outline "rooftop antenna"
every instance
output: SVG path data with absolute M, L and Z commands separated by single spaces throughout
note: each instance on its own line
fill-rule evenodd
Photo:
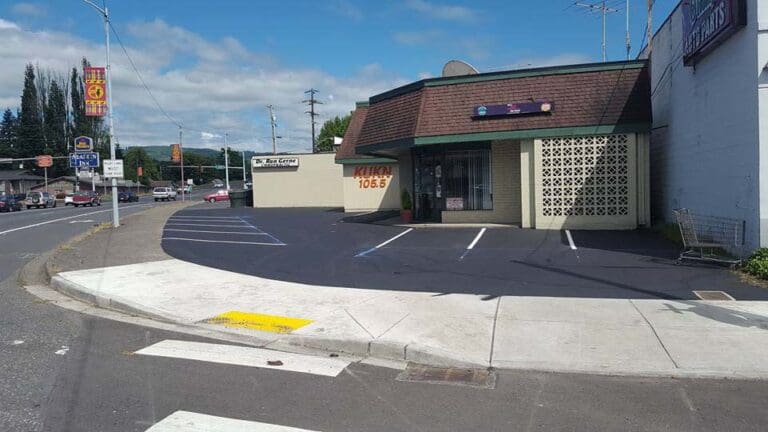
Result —
M 607 55 L 606 54 L 606 26 L 607 14 L 612 13 L 619 12 L 618 9 L 608 7 L 606 0 L 603 0 L 598 2 L 592 3 L 587 3 L 575 2 L 574 5 L 580 7 L 584 8 L 592 12 L 599 12 L 602 16 L 602 56 L 603 62 L 606 62 Z

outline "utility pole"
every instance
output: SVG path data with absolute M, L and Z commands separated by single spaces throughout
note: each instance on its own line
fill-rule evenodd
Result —
M 227 140 L 228 136 L 228 132 L 224 134 L 225 156 L 225 174 L 226 190 L 228 191 L 230 190 L 229 173 L 229 167 L 228 146 Z
M 277 154 L 276 147 L 276 137 L 275 133 L 276 119 L 274 115 L 273 109 L 273 105 L 267 105 L 268 110 L 269 109 L 271 128 L 271 132 L 273 148 L 273 154 L 275 155 Z M 313 142 L 314 140 L 314 132 L 313 134 Z M 314 130 L 314 126 L 313 124 L 313 128 Z
M 185 201 L 185 190 L 186 184 L 185 186 L 184 167 L 184 160 L 182 140 L 182 129 L 183 128 L 179 127 L 179 146 L 180 154 L 181 188 L 181 193 L 182 201 Z
M 626 36 L 625 43 L 626 41 L 627 60 L 630 60 L 631 52 L 631 46 L 630 23 L 630 0 L 626 0 Z
M 104 25 L 106 44 L 106 70 L 107 92 L 107 99 L 109 123 L 110 159 L 116 160 L 116 153 L 114 139 L 114 133 L 112 93 L 111 80 L 110 51 L 110 30 L 109 32 L 110 23 L 108 9 L 104 0 L 104 7 L 103 9 L 90 0 L 83 1 L 93 7 L 102 14 L 104 21 Z M 113 225 L 114 229 L 120 226 L 119 219 L 118 194 L 117 189 L 117 178 L 111 177 L 112 195 L 112 205 Z
M 612 13 L 618 12 L 618 10 L 607 6 L 606 0 L 602 0 L 597 4 L 590 4 L 577 2 L 573 5 L 585 8 L 593 12 L 598 12 L 602 14 L 602 54 L 603 62 L 607 62 L 607 43 L 606 39 L 607 37 L 606 28 L 607 18 L 607 14 Z
M 242 163 L 243 183 L 243 189 L 245 189 L 245 184 L 247 180 L 246 169 L 246 163 L 245 150 L 242 150 Z
M 648 59 L 652 58 L 651 57 L 653 41 L 652 42 L 653 36 L 653 22 L 652 18 L 653 6 L 655 0 L 647 0 L 647 45 Z
M 310 95 L 309 99 L 303 100 L 302 103 L 310 105 L 310 110 L 305 112 L 310 115 L 311 120 L 312 136 L 312 153 L 317 153 L 318 149 L 317 148 L 315 128 L 316 123 L 314 118 L 320 114 L 315 112 L 315 105 L 324 103 L 315 99 L 314 95 L 320 91 L 312 88 L 304 92 Z

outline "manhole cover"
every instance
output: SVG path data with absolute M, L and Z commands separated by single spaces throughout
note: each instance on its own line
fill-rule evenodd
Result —
M 407 368 L 396 377 L 397 381 L 453 385 L 490 389 L 495 388 L 496 374 L 493 370 L 485 369 L 449 368 L 434 367 L 415 364 L 408 364 Z
M 727 293 L 723 291 L 693 291 L 695 295 L 697 295 L 701 300 L 724 301 L 734 301 L 735 299 Z

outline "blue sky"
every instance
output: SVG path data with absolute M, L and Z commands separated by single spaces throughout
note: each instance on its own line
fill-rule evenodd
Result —
M 596 62 L 601 60 L 601 17 L 572 6 L 569 0 L 490 0 L 486 2 L 413 0 L 349 1 L 171 0 L 167 1 L 109 0 L 114 25 L 143 75 L 148 79 L 162 104 L 177 121 L 208 130 L 213 137 L 227 130 L 241 145 L 261 148 L 269 124 L 262 106 L 269 102 L 277 106 L 286 150 L 305 150 L 309 127 L 299 103 L 302 88 L 319 88 L 326 103 L 324 117 L 351 111 L 354 101 L 419 78 L 438 75 L 443 64 L 450 59 L 462 59 L 485 71 L 569 63 Z M 57 69 L 85 54 L 96 64 L 102 59 L 102 28 L 95 12 L 78 0 L 20 2 L 1 0 L 0 13 L 6 32 L 14 32 L 18 44 L 30 39 L 29 47 L 12 47 L 8 37 L 0 38 L 0 55 Z M 115 43 L 115 106 L 122 128 L 121 138 L 130 145 L 152 144 L 169 139 L 167 119 L 160 119 L 152 104 L 142 100 L 137 80 Z M 608 60 L 624 60 L 625 1 L 609 0 L 619 11 L 608 16 Z M 630 9 L 633 58 L 641 46 L 645 24 L 645 0 L 632 0 Z M 18 99 L 18 91 L 4 85 L 19 82 L 22 70 L 0 72 L 0 108 Z M 654 22 L 659 26 L 677 2 L 671 0 L 656 0 Z M 197 144 L 214 146 L 201 132 Z M 205 103 L 211 99 L 231 102 L 220 105 Z M 238 98 L 238 82 L 247 82 Z M 200 110 L 210 111 L 208 116 L 201 116 Z

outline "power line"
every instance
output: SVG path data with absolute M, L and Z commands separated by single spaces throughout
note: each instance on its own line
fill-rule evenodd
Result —
M 310 94 L 309 99 L 303 100 L 302 103 L 309 105 L 310 109 L 311 110 L 304 112 L 310 115 L 312 132 L 312 152 L 316 154 L 318 150 L 316 140 L 315 127 L 316 123 L 315 118 L 320 115 L 315 111 L 315 105 L 319 104 L 323 104 L 323 102 L 316 100 L 314 96 L 320 91 L 313 88 L 308 89 L 310 90 L 305 91 L 305 94 Z
M 172 123 L 178 127 L 182 129 L 182 125 L 170 116 L 163 108 L 146 83 L 124 45 L 116 30 L 110 20 L 109 25 L 117 40 L 122 50 L 132 67 L 142 85 L 149 95 L 153 101 L 160 112 Z

